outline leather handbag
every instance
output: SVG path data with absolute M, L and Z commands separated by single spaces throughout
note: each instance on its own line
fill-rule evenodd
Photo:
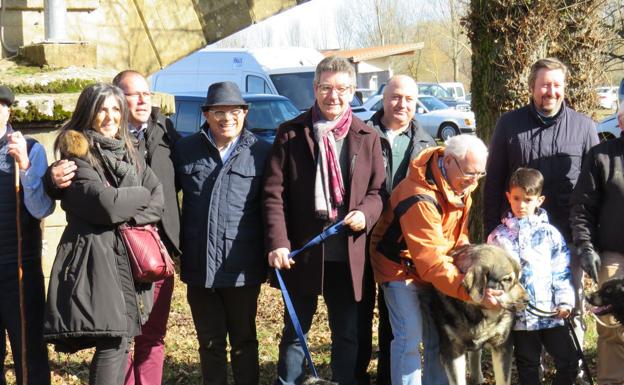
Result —
M 131 226 L 124 224 L 119 227 L 119 231 L 126 248 L 134 279 L 137 282 L 151 283 L 171 276 L 174 272 L 174 264 L 159 235 L 157 227 L 153 225 Z

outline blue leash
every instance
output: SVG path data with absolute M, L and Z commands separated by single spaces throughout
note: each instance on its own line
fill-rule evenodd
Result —
M 275 268 L 275 273 L 277 277 L 278 281 L 288 313 L 310 367 L 313 376 L 318 378 L 319 377 L 315 367 L 308 347 L 306 338 L 303 332 L 287 289 L 279 269 Z M 340 221 L 326 229 L 320 234 L 311 240 L 298 250 L 294 250 L 289 254 L 289 258 L 292 259 L 298 254 L 308 248 L 319 244 L 323 242 L 328 238 L 338 233 L 346 227 L 343 221 Z

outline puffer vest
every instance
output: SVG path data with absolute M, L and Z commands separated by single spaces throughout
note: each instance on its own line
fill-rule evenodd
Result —
M 8 148 L 6 135 L 0 139 L 0 265 L 8 264 L 17 262 L 18 245 L 17 240 L 17 222 L 15 184 L 15 175 L 14 160 L 12 156 L 8 154 Z M 20 184 L 20 208 L 22 243 L 22 256 L 23 260 L 40 258 L 41 254 L 41 242 L 42 236 L 41 232 L 40 221 L 31 215 L 24 204 L 24 196 L 22 187 Z M 27 137 L 27 147 L 29 152 L 36 141 Z

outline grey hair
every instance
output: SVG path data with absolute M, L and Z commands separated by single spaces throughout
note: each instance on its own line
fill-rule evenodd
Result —
M 446 140 L 445 143 L 444 155 L 451 155 L 458 159 L 465 159 L 466 155 L 469 151 L 475 153 L 484 153 L 487 157 L 488 151 L 487 147 L 481 139 L 474 135 L 466 134 L 460 134 L 462 135 L 453 136 Z
M 320 61 L 316 68 L 314 79 L 314 83 L 318 84 L 322 73 L 327 72 L 331 72 L 344 73 L 348 74 L 351 83 L 350 86 L 356 86 L 356 75 L 354 66 L 352 65 L 350 61 L 342 57 L 336 56 L 329 56 Z

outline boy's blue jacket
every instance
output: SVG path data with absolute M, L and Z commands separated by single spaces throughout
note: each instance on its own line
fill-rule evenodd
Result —
M 516 218 L 509 210 L 502 220 L 502 224 L 496 227 L 488 237 L 487 243 L 502 247 L 518 260 L 522 268 L 520 282 L 526 290 L 529 296 L 531 304 L 542 310 L 551 311 L 558 306 L 572 309 L 575 301 L 569 266 L 570 256 L 566 243 L 561 234 L 555 227 L 549 224 L 547 215 L 545 210 L 538 208 L 534 215 L 523 218 Z M 563 325 L 563 320 L 545 317 L 536 317 L 525 310 L 517 313 L 514 330 L 540 330 Z

